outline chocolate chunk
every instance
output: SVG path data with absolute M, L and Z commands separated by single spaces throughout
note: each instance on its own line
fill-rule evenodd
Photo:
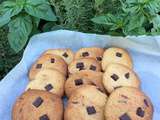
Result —
M 146 99 L 144 99 L 144 103 L 148 108 L 149 106 L 149 105 Z
M 90 70 L 96 71 L 96 66 L 92 65 L 90 66 Z
M 95 58 L 99 61 L 102 61 L 102 57 L 97 57 Z
M 125 76 L 125 78 L 129 79 L 130 75 L 130 73 L 126 73 Z
M 122 53 L 117 52 L 116 55 L 118 57 L 122 57 Z
M 84 68 L 84 64 L 81 62 L 76 64 L 76 68 L 79 68 L 79 70 L 83 70 Z
M 49 118 L 46 114 L 42 116 L 38 119 L 41 120 L 49 120 Z
M 88 105 L 87 110 L 88 115 L 95 114 L 96 112 L 95 108 L 93 107 L 95 106 L 89 106 Z
M 85 57 L 89 56 L 89 53 L 88 52 L 84 52 L 83 51 L 82 56 Z
M 81 79 L 77 79 L 76 78 L 75 83 L 76 86 L 83 85 L 83 80 Z
M 42 64 L 37 64 L 36 67 L 38 69 L 42 68 Z
M 114 74 L 110 77 L 115 81 L 117 81 L 119 79 L 118 75 Z
M 53 89 L 53 88 L 52 84 L 49 84 L 45 86 L 46 91 L 49 91 Z
M 51 63 L 55 63 L 55 59 L 53 58 L 51 58 Z
M 145 111 L 144 113 L 144 109 L 143 111 L 141 107 L 138 107 L 136 113 L 139 117 L 144 117 Z
M 115 90 L 122 87 L 123 86 L 116 86 L 118 87 L 114 87 L 114 91 Z
M 43 102 L 43 99 L 40 97 L 36 98 L 36 99 L 32 104 L 36 107 L 38 108 Z
M 120 119 L 118 120 L 131 120 L 131 119 L 126 112 L 125 114 L 124 114 L 118 118 Z
M 64 56 L 66 59 L 68 56 L 68 54 L 66 52 L 61 56 Z

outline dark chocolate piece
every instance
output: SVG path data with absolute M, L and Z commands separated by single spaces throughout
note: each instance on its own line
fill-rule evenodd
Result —
M 122 57 L 122 53 L 117 52 L 116 55 L 118 57 Z
M 131 118 L 127 115 L 129 114 L 125 113 L 123 115 L 119 117 L 119 120 L 131 120 Z
M 49 118 L 46 114 L 42 116 L 38 119 L 41 120 L 49 120 Z
M 79 68 L 81 71 L 84 67 L 84 63 L 82 62 L 80 62 L 76 64 L 76 68 Z
M 82 56 L 85 57 L 89 56 L 89 53 L 88 52 L 84 52 L 83 51 Z
M 42 68 L 42 64 L 37 64 L 36 67 L 38 69 Z
M 45 86 L 46 91 L 49 91 L 53 89 L 53 88 L 52 84 L 49 84 Z
M 99 61 L 102 61 L 102 57 L 97 57 L 95 58 Z
M 61 56 L 64 56 L 66 59 L 68 56 L 68 54 L 66 52 Z
M 119 79 L 118 75 L 114 74 L 110 77 L 115 81 L 117 81 Z
M 144 111 L 141 107 L 138 107 L 136 113 L 139 117 L 144 117 L 145 112 Z
M 149 105 L 146 99 L 144 99 L 144 103 L 148 108 L 149 106 Z
M 92 65 L 90 66 L 90 70 L 96 71 L 96 66 Z
M 32 104 L 37 108 L 43 103 L 43 99 L 40 97 L 36 98 L 36 99 Z
M 129 79 L 130 75 L 130 73 L 126 73 L 125 76 L 125 78 Z
M 55 63 L 55 59 L 53 58 L 51 58 L 51 63 Z
M 94 106 L 89 106 L 88 105 L 87 110 L 88 115 L 96 114 L 96 110 L 95 110 Z
M 76 78 L 75 83 L 76 86 L 83 85 L 83 80 L 81 79 L 77 79 Z

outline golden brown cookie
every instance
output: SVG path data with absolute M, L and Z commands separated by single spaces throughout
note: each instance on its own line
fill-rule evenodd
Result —
M 22 94 L 17 100 L 13 108 L 12 115 L 12 120 L 62 120 L 63 118 L 63 104 L 61 99 L 57 96 L 51 93 L 45 91 L 35 90 L 28 90 L 28 91 Z
M 102 83 L 102 76 L 103 76 L 102 72 L 97 72 L 85 70 L 83 71 L 81 71 L 77 73 L 70 75 L 68 79 L 66 80 L 65 87 L 65 92 L 68 97 L 70 97 L 70 96 L 72 93 L 73 92 L 77 89 L 84 85 L 93 85 L 100 89 L 101 91 L 105 93 L 105 91 L 104 87 Z
M 66 77 L 67 73 L 67 65 L 63 59 L 59 56 L 50 54 L 44 54 L 34 63 L 29 72 L 29 79 L 31 80 L 35 79 L 36 74 L 41 70 L 44 69 L 52 69 L 56 70 L 55 69 L 60 72 L 64 74 Z
M 108 120 L 152 120 L 153 113 L 153 109 L 152 104 L 148 97 L 142 92 L 139 89 L 131 87 L 122 87 L 117 89 L 111 94 L 105 107 L 105 119 Z
M 106 49 L 103 55 L 102 64 L 102 68 L 105 72 L 106 67 L 111 63 L 117 63 L 122 64 L 132 69 L 133 67 L 132 60 L 128 52 L 125 50 L 121 48 L 117 48 L 114 47 Z
M 140 81 L 138 77 L 134 71 L 127 67 L 121 64 L 117 64 L 113 63 L 114 64 L 109 64 L 107 67 L 103 76 L 103 82 L 104 86 L 108 92 L 109 93 L 110 93 L 116 89 L 117 88 L 125 86 L 140 88 Z
M 28 86 L 27 86 L 26 90 L 31 89 L 35 89 L 44 90 L 55 94 L 61 97 L 63 96 L 64 92 L 64 84 L 66 79 L 64 75 L 58 71 L 56 71 L 58 70 L 44 69 L 42 70 L 36 74 L 35 79 L 29 82 Z
M 75 59 L 88 58 L 93 58 L 99 62 L 101 63 L 104 50 L 103 48 L 93 47 L 90 47 L 86 48 L 82 48 L 77 51 L 75 55 Z
M 74 54 L 72 50 L 70 49 L 50 49 L 46 51 L 45 50 L 44 54 L 52 54 L 60 56 L 64 59 L 67 64 L 69 64 L 73 61 L 74 57 Z
M 76 73 L 80 71 L 87 70 L 99 72 L 101 72 L 101 66 L 95 59 L 89 58 L 84 58 L 82 59 L 75 60 L 68 66 L 68 70 L 70 74 Z

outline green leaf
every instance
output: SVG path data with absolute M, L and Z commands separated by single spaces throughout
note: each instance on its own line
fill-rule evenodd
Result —
M 9 23 L 9 32 L 8 37 L 9 43 L 12 49 L 14 49 L 15 52 L 20 52 L 18 51 L 22 50 L 25 45 L 32 30 L 32 20 L 30 16 L 28 15 L 20 15 L 18 16 Z
M 105 0 L 95 0 L 95 6 L 97 7 L 101 5 Z
M 27 0 L 26 3 L 25 8 L 24 8 L 26 12 L 32 16 L 36 17 L 49 21 L 55 21 L 57 20 L 55 15 L 52 10 L 50 5 L 49 4 L 47 0 Z
M 23 4 L 18 3 L 14 1 L 7 1 L 3 2 L 0 6 L 0 27 L 1 27 L 9 22 L 12 16 L 14 16 L 18 14 L 22 11 L 23 7 Z
M 40 19 L 36 17 L 32 17 L 33 24 L 34 24 L 36 28 L 38 28 L 40 21 Z

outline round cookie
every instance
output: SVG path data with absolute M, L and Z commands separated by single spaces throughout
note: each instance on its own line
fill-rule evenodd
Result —
M 74 100 L 69 100 L 69 101 L 65 110 L 64 116 L 64 120 L 104 120 L 104 109 L 101 108 L 96 105 L 87 99 L 81 96 L 80 97 Z
M 28 90 L 28 91 L 24 93 L 19 97 L 14 105 L 12 112 L 12 120 L 62 120 L 63 118 L 63 104 L 61 99 L 57 96 L 51 93 L 45 91 L 35 90 Z
M 68 70 L 70 74 L 71 74 L 81 71 L 85 70 L 89 70 L 97 72 L 100 72 L 101 70 L 101 66 L 95 59 L 89 58 L 84 58 L 82 59 L 75 60 L 68 66 Z
M 93 58 L 97 60 L 97 61 L 101 63 L 103 54 L 104 53 L 104 49 L 102 48 L 94 47 L 90 47 L 88 48 L 82 48 L 77 51 L 75 55 L 75 59 L 88 58 Z
M 63 96 L 64 92 L 64 84 L 66 79 L 63 74 L 56 70 L 44 69 L 41 70 L 41 71 L 37 73 L 34 80 L 30 81 L 26 89 L 26 90 L 31 89 L 35 89 L 44 90 L 55 94 L 61 97 Z
M 112 63 L 114 64 L 109 64 L 106 69 L 105 73 L 103 75 L 103 82 L 104 86 L 106 89 L 108 93 L 110 93 L 117 88 L 125 86 L 131 87 L 140 88 L 140 81 L 135 72 L 133 71 L 129 68 L 123 65 L 119 64 L 116 64 Z
M 65 92 L 68 97 L 70 97 L 72 93 L 73 92 L 77 89 L 84 85 L 93 85 L 97 87 L 103 92 L 105 93 L 105 91 L 104 87 L 102 83 L 102 76 L 103 76 L 102 72 L 97 72 L 85 70 L 83 71 L 81 71 L 77 73 L 70 75 L 68 79 L 66 80 L 65 85 Z
M 111 94 L 105 107 L 105 119 L 108 120 L 152 120 L 153 110 L 152 104 L 148 97 L 142 92 L 139 89 L 131 87 L 121 87 L 123 88 L 119 88 L 116 90 Z
M 106 49 L 103 55 L 102 64 L 102 68 L 105 72 L 106 67 L 111 63 L 117 63 L 122 64 L 132 69 L 133 67 L 132 60 L 128 52 L 125 50 L 121 48 L 117 48 L 114 47 Z
M 38 72 L 43 69 L 55 69 L 60 72 L 64 74 L 66 77 L 67 73 L 67 65 L 63 59 L 59 56 L 50 54 L 44 54 L 34 63 L 29 72 L 29 79 L 32 80 L 33 80 Z
M 81 98 L 82 97 L 86 99 L 95 105 L 101 107 L 99 108 L 103 108 L 106 102 L 108 97 L 107 96 L 107 95 L 102 92 L 98 89 L 97 88 L 96 86 L 89 85 L 85 85 L 79 88 L 80 89 L 74 90 L 76 91 L 72 93 L 69 99 L 69 102 L 73 100 L 77 100 L 77 98 Z
M 45 50 L 44 54 L 52 54 L 60 56 L 64 59 L 67 64 L 69 64 L 73 61 L 74 57 L 74 54 L 72 50 L 70 49 L 50 49 L 46 51 Z

